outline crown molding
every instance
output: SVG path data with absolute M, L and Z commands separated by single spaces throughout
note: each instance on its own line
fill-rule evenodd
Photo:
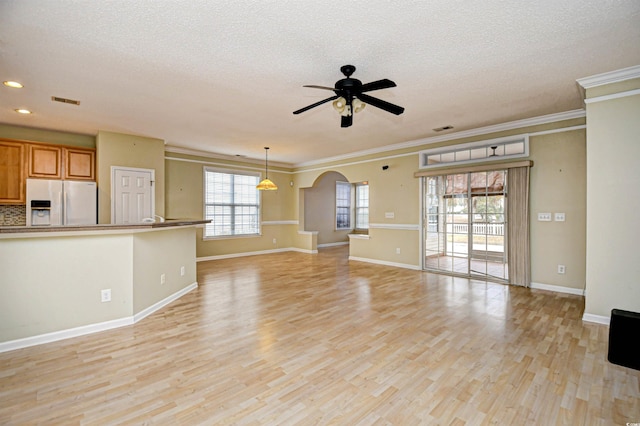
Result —
M 589 104 L 599 102 L 605 101 L 622 98 L 630 96 L 635 96 L 640 94 L 640 89 L 635 89 L 629 91 L 617 93 L 586 99 L 585 100 L 585 104 Z
M 585 109 L 574 110 L 519 120 L 488 126 L 410 141 L 362 151 L 295 164 L 269 161 L 270 166 L 286 168 L 296 168 L 321 165 L 333 162 L 337 162 L 369 155 L 374 155 L 407 148 L 412 148 L 442 142 L 511 130 L 533 126 L 586 117 Z M 242 163 L 264 164 L 263 160 L 214 153 L 166 145 L 164 150 L 167 152 Z
M 579 85 L 585 89 L 589 89 L 595 87 L 624 81 L 636 78 L 640 78 L 640 65 L 613 71 L 599 74 L 592 76 L 581 78 L 576 80 Z
M 400 143 L 358 152 L 301 163 L 294 165 L 297 168 L 317 165 L 340 161 L 368 155 L 378 154 L 395 150 L 418 147 L 424 145 L 470 137 L 533 126 L 586 117 L 586 111 L 582 109 L 513 121 L 469 130 L 463 131 Z
M 187 155 L 191 155 L 206 158 L 235 162 L 256 164 L 264 166 L 266 160 L 262 159 L 255 159 L 246 157 L 229 155 L 219 154 L 204 151 L 196 150 L 169 145 L 165 145 L 165 152 Z M 291 168 L 293 164 L 269 160 L 269 166 Z

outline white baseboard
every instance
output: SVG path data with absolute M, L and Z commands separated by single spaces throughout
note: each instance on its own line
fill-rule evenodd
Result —
M 387 266 L 397 267 L 406 269 L 417 270 L 422 270 L 421 266 L 400 263 L 384 261 L 380 260 L 350 256 L 349 255 L 349 260 L 351 260 L 376 264 Z
M 580 289 L 568 287 L 539 283 L 532 282 L 530 288 L 555 292 L 584 296 L 585 294 L 585 289 Z
M 583 321 L 588 322 L 596 323 L 606 325 L 610 325 L 610 317 L 591 314 L 584 313 L 582 319 Z
M 304 253 L 309 254 L 318 254 L 318 250 L 312 250 L 297 248 L 292 247 L 286 250 L 288 251 L 292 251 Z
M 141 320 L 166 306 L 172 302 L 178 299 L 184 295 L 190 292 L 198 287 L 198 283 L 194 282 L 186 287 L 171 295 L 164 299 L 141 311 L 133 316 L 133 322 L 136 323 Z
M 346 241 L 342 242 L 338 242 L 330 243 L 318 244 L 317 247 L 318 248 L 332 247 L 335 246 L 349 245 L 349 241 Z
M 0 353 L 42 344 L 90 334 L 130 325 L 134 323 L 132 316 L 73 328 L 29 337 L 14 340 L 0 343 Z
M 164 299 L 145 309 L 136 315 L 73 328 L 9 341 L 0 343 L 0 353 L 29 347 L 33 346 L 81 336 L 109 330 L 126 326 L 132 325 L 181 297 L 194 289 L 199 285 L 195 282 Z
M 222 255 L 218 255 L 202 257 L 197 257 L 196 262 L 206 261 L 213 260 L 217 260 L 233 258 L 250 256 L 267 254 L 284 252 L 293 250 L 290 248 L 280 248 L 276 249 L 272 249 L 259 251 L 248 252 L 234 253 Z
M 309 254 L 316 254 L 319 252 L 316 250 L 310 250 L 292 247 L 287 248 L 283 248 L 273 249 L 258 251 L 248 252 L 234 253 L 230 254 L 201 257 L 197 258 L 196 262 L 234 258 L 251 256 L 268 254 L 285 252 L 292 251 L 304 253 Z

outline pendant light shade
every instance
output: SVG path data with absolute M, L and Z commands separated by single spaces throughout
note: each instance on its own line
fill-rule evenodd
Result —
M 277 185 L 267 178 L 263 179 L 256 187 L 258 190 L 276 190 L 278 189 Z
M 264 147 L 265 151 L 265 179 L 264 179 L 255 187 L 259 190 L 276 190 L 278 189 L 277 185 L 272 182 L 272 181 L 268 179 L 268 153 L 269 147 Z
M 353 109 L 354 113 L 358 113 L 363 110 L 363 109 L 367 105 L 357 98 L 354 98 L 352 102 Z
M 343 97 L 339 97 L 339 98 L 335 100 L 332 104 L 335 110 L 342 115 L 347 105 L 346 99 Z
M 352 115 L 352 113 L 357 113 L 363 110 L 366 104 L 354 96 L 350 105 L 344 97 L 340 97 L 332 103 L 335 110 L 342 116 L 347 117 Z

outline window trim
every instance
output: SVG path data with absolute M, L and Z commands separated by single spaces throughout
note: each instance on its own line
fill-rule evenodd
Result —
M 206 166 L 203 166 L 203 186 L 202 190 L 203 220 L 207 218 L 206 212 L 208 205 L 206 201 L 207 191 L 207 172 L 256 177 L 257 179 L 256 186 L 261 178 L 261 173 L 257 172 L 226 168 Z M 226 235 L 208 236 L 207 234 L 206 223 L 203 230 L 203 240 L 216 240 L 242 238 L 252 238 L 262 236 L 262 196 L 261 192 L 256 189 L 258 197 L 257 211 L 257 221 L 258 225 L 257 229 L 257 233 L 245 234 L 236 234 Z
M 335 213 L 334 222 L 334 226 L 336 231 L 349 231 L 353 229 L 354 220 L 353 219 L 353 201 L 354 191 L 352 191 L 352 184 L 348 182 L 342 181 L 336 181 L 335 186 L 336 184 L 335 201 L 335 207 L 334 211 Z M 345 208 L 345 206 L 338 206 L 338 186 L 348 187 L 349 191 L 349 205 L 347 206 L 349 213 L 349 222 L 348 227 L 338 227 L 338 208 Z
M 367 186 L 367 203 L 366 207 L 367 211 L 367 218 L 369 218 L 370 202 L 370 197 L 369 184 L 361 182 L 354 184 L 354 201 L 353 205 L 354 215 L 354 224 L 353 229 L 354 231 L 367 232 L 369 229 L 369 220 L 367 220 L 366 228 L 360 227 L 358 225 L 358 208 L 366 208 L 364 207 L 359 207 L 358 202 L 358 188 Z

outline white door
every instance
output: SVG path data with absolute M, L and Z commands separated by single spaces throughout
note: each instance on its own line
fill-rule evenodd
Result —
M 154 174 L 154 170 L 148 169 L 127 168 L 114 166 L 112 169 L 112 218 L 111 222 L 115 224 L 129 224 L 142 223 L 144 218 L 153 218 L 155 213 L 154 206 L 154 193 L 153 188 Z

